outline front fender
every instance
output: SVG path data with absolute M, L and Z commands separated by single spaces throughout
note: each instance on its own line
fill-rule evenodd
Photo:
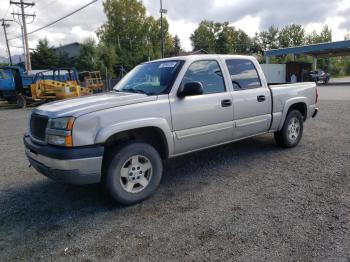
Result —
M 300 103 L 304 103 L 306 105 L 306 109 L 309 109 L 308 108 L 309 104 L 308 99 L 305 97 L 294 97 L 296 98 L 291 98 L 287 100 L 286 101 L 283 108 L 281 120 L 278 130 L 281 130 L 286 119 L 289 108 L 294 104 Z M 306 110 L 306 114 L 307 114 L 307 112 L 308 110 Z M 304 117 L 306 118 L 308 116 Z
M 174 151 L 174 143 L 172 133 L 170 127 L 165 119 L 157 118 L 144 118 L 142 119 L 132 120 L 128 121 L 120 122 L 101 128 L 97 133 L 95 140 L 95 144 L 101 144 L 107 141 L 107 139 L 116 134 L 121 132 L 140 128 L 149 127 L 156 127 L 162 130 L 167 142 L 169 152 L 168 153 L 170 156 Z

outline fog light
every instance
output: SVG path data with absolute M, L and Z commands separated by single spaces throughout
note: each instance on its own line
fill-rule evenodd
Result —
M 47 140 L 48 143 L 50 144 L 62 146 L 66 146 L 66 137 L 54 135 L 48 135 Z

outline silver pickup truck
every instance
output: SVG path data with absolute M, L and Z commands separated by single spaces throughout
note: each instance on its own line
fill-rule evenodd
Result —
M 107 93 L 49 103 L 34 109 L 30 115 L 29 130 L 24 137 L 26 155 L 30 163 L 37 171 L 54 180 L 75 184 L 103 183 L 111 195 L 117 202 L 127 205 L 142 201 L 151 195 L 159 185 L 162 175 L 162 160 L 258 135 L 273 132 L 276 143 L 285 148 L 297 146 L 302 136 L 304 123 L 308 118 L 316 116 L 318 95 L 315 83 L 302 83 L 268 86 L 264 74 L 255 58 L 247 56 L 223 55 L 198 55 L 196 56 L 176 57 L 148 62 L 137 66 L 115 86 L 114 91 Z

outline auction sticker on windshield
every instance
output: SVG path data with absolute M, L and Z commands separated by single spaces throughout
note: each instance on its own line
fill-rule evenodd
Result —
M 168 63 L 163 63 L 159 65 L 159 68 L 168 68 L 171 67 L 169 68 L 173 67 L 178 63 L 176 62 L 166 62 Z

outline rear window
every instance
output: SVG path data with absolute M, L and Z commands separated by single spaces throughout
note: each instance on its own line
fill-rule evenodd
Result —
M 244 59 L 234 59 L 230 60 L 226 60 L 226 62 L 230 75 L 234 90 L 240 90 L 256 88 L 261 87 L 261 82 L 258 74 L 256 69 L 254 65 L 250 60 Z

